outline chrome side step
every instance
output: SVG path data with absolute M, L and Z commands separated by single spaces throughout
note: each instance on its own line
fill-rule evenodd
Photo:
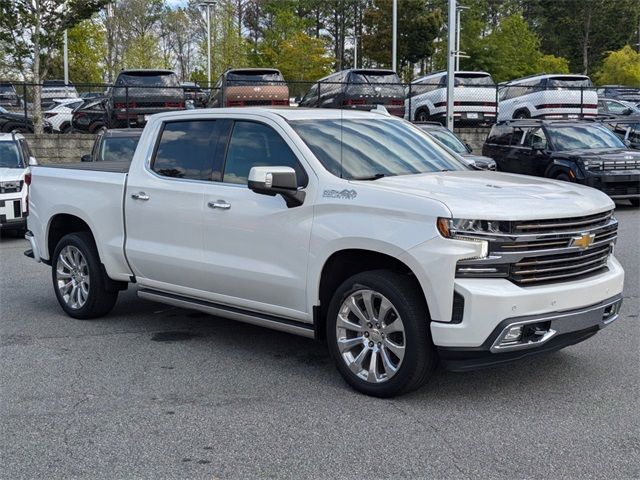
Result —
M 195 310 L 233 320 L 269 328 L 310 338 L 315 338 L 315 333 L 313 326 L 294 321 L 273 316 L 249 311 L 205 301 L 181 296 L 149 289 L 142 289 L 138 291 L 138 297 L 182 308 Z

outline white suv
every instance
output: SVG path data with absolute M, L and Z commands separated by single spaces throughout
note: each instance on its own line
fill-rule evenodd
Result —
M 574 118 L 595 118 L 598 113 L 598 97 L 589 76 L 579 75 L 551 74 L 541 74 L 506 82 L 499 87 L 499 108 L 498 121 L 525 118 L 547 118 L 551 119 Z
M 30 182 L 30 166 L 37 164 L 24 137 L 20 134 L 10 133 L 0 133 L 0 230 L 9 229 L 21 231 L 26 230 L 26 220 L 28 209 L 28 186 Z
M 490 74 L 486 72 L 457 71 L 454 75 L 454 116 L 458 121 L 469 122 L 495 122 L 497 108 L 496 91 L 494 82 Z M 446 93 L 447 79 L 446 72 L 442 71 L 429 74 L 413 81 L 407 91 L 407 97 L 405 101 L 405 118 L 410 120 L 423 122 L 432 120 L 441 121 L 446 117 L 446 109 L 447 97 Z

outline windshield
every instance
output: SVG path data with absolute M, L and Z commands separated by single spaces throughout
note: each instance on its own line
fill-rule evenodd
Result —
M 574 126 L 559 126 L 548 129 L 548 133 L 555 148 L 559 151 L 582 149 L 621 148 L 625 148 L 624 143 L 612 132 L 605 128 L 593 125 L 576 125 Z
M 138 137 L 107 137 L 103 139 L 100 152 L 96 161 L 118 161 L 131 162 L 136 147 L 139 139 Z
M 553 88 L 565 88 L 588 87 L 594 86 L 588 77 L 552 77 L 547 80 L 547 86 Z
M 462 154 L 467 154 L 468 152 L 466 147 L 453 133 L 448 130 L 432 130 L 426 132 L 431 135 L 446 146 L 451 149 L 457 153 Z
M 164 86 L 168 87 L 179 86 L 179 83 L 175 74 L 171 73 L 162 73 L 152 72 L 154 73 L 122 74 L 118 76 L 116 86 Z
M 489 75 L 483 75 L 461 74 L 455 74 L 454 77 L 455 82 L 455 86 L 484 86 L 493 87 L 494 83 L 492 77 Z M 446 75 L 445 80 L 446 82 Z
M 322 119 L 320 120 L 298 120 L 289 122 L 294 129 L 328 171 L 337 176 L 348 179 L 367 179 L 380 175 L 388 176 L 434 172 L 446 170 L 465 170 L 469 169 L 418 129 L 402 121 L 375 119 Z
M 0 143 L 0 167 L 5 168 L 24 168 L 21 156 L 16 144 L 17 143 L 6 141 Z

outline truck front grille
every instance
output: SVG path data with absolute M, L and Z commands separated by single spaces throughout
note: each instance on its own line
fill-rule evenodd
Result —
M 617 223 L 611 210 L 600 214 L 574 218 L 520 222 L 511 222 L 510 233 L 491 235 L 489 239 L 489 257 L 484 259 L 458 262 L 457 276 L 477 278 L 496 277 L 505 278 L 516 284 L 524 287 L 556 282 L 566 282 L 598 274 L 607 269 L 607 262 L 617 238 Z

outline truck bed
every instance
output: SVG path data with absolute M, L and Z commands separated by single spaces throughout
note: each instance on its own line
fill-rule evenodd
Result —
M 129 173 L 130 162 L 116 161 L 101 161 L 99 162 L 86 162 L 60 163 L 39 165 L 39 167 L 68 169 L 90 171 L 118 173 Z

